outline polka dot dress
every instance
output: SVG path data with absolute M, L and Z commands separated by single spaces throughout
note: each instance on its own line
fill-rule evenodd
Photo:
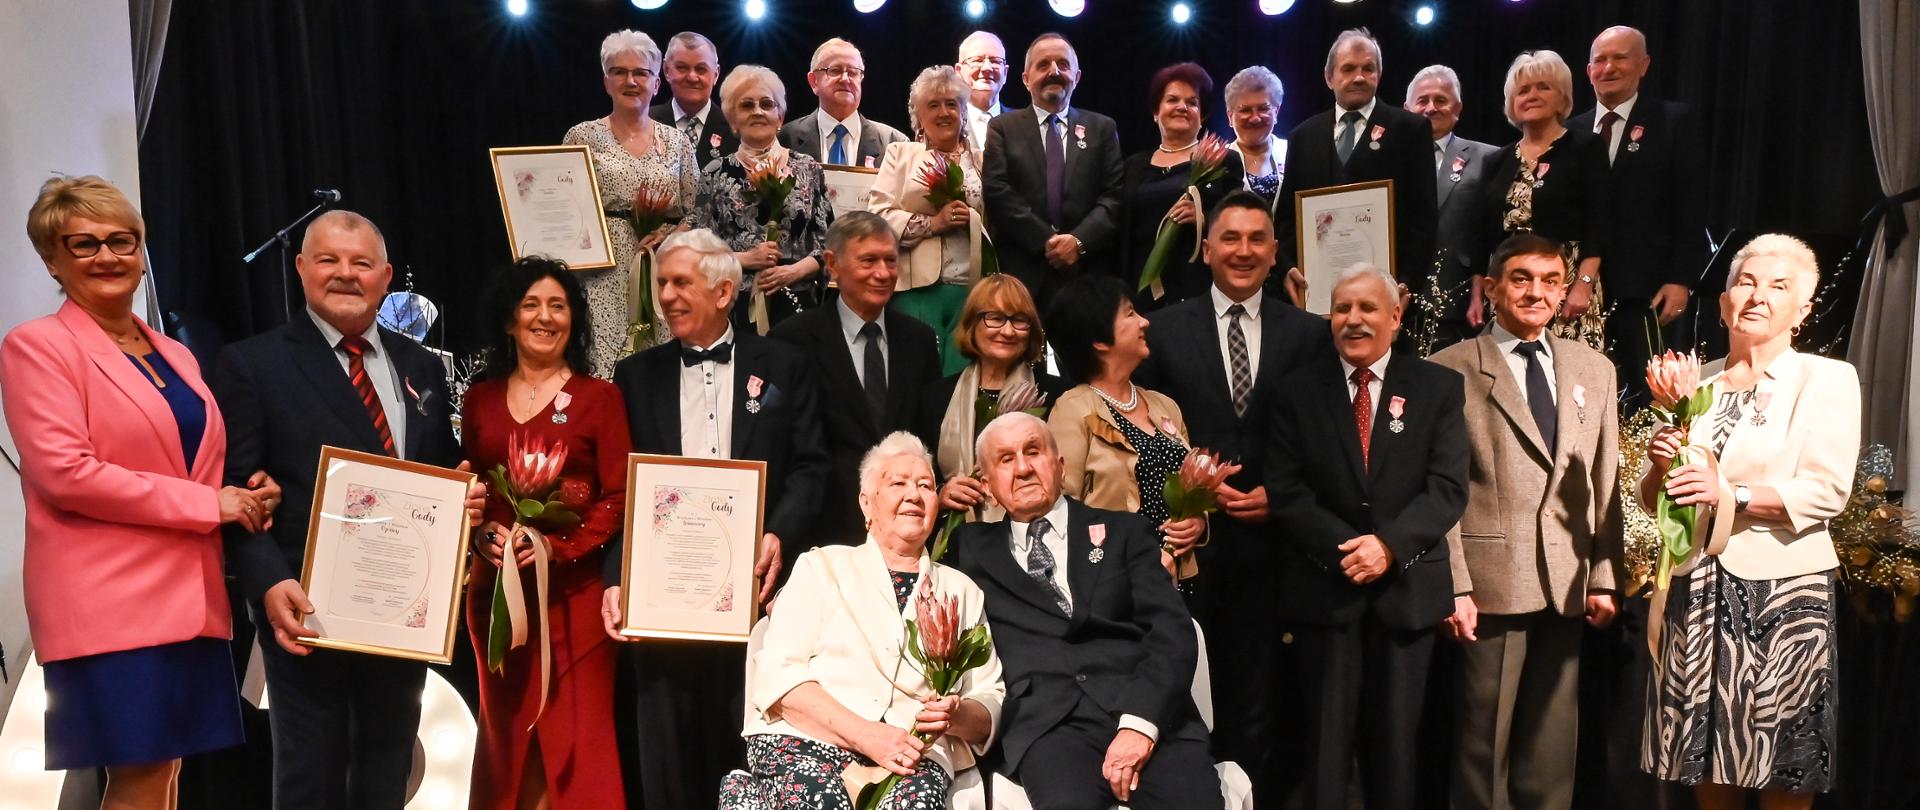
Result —
M 1141 496 L 1140 514 L 1156 526 L 1168 519 L 1169 509 L 1164 496 L 1164 484 L 1168 475 L 1176 473 L 1187 455 L 1188 448 L 1175 439 L 1157 430 L 1150 434 L 1139 427 L 1109 402 L 1108 407 L 1123 434 L 1138 452 L 1135 473 Z

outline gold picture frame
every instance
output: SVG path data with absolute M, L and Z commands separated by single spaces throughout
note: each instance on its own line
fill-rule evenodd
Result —
M 636 453 L 629 455 L 626 517 L 621 565 L 622 613 L 618 633 L 632 639 L 666 639 L 746 643 L 760 614 L 758 595 L 761 584 L 753 571 L 756 553 L 765 531 L 766 462 L 754 460 L 705 459 Z
M 489 154 L 512 257 L 517 261 L 529 255 L 540 255 L 564 261 L 573 270 L 612 269 L 616 264 L 592 155 L 585 145 L 544 146 L 491 148 Z
M 1389 179 L 1296 191 L 1294 220 L 1299 265 L 1309 285 L 1305 311 L 1324 314 L 1330 310 L 1332 288 L 1338 273 L 1360 260 L 1376 264 L 1398 278 L 1393 180 Z

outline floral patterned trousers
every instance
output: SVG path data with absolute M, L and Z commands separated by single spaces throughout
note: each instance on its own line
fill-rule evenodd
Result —
M 749 737 L 747 757 L 750 773 L 735 771 L 722 780 L 718 805 L 723 810 L 852 810 L 854 804 L 840 775 L 850 763 L 870 764 L 864 757 L 832 746 L 794 736 L 766 734 Z M 884 810 L 939 810 L 946 807 L 951 778 L 943 767 L 929 759 L 920 760 L 916 773 L 902 780 L 879 805 Z

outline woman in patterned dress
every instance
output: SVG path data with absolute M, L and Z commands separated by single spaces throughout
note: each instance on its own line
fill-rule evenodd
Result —
M 1240 156 L 1244 172 L 1244 187 L 1268 201 L 1277 220 L 1291 220 L 1291 203 L 1287 205 L 1287 216 L 1283 219 L 1277 200 L 1279 189 L 1284 179 L 1288 142 L 1273 133 L 1284 92 L 1281 80 L 1266 67 L 1255 65 L 1242 70 L 1229 80 L 1224 89 L 1225 105 L 1236 137 L 1229 147 Z
M 736 297 L 734 320 L 740 328 L 754 327 L 760 335 L 782 320 L 818 304 L 826 232 L 833 219 L 822 168 L 812 157 L 787 149 L 777 141 L 787 107 L 783 83 L 769 68 L 750 64 L 736 67 L 721 84 L 722 111 L 741 142 L 737 152 L 710 163 L 703 170 L 691 219 L 691 227 L 708 228 L 734 249 L 744 271 L 743 293 Z M 749 173 L 762 167 L 784 165 L 795 181 L 779 220 L 775 239 L 768 239 L 769 206 L 757 196 L 748 181 Z
M 1661 481 L 1677 503 L 1702 508 L 1695 554 L 1675 569 L 1669 588 L 1656 594 L 1649 635 L 1654 654 L 1643 739 L 1642 768 L 1663 779 L 1693 786 L 1702 809 L 1743 808 L 1755 790 L 1767 809 L 1805 808 L 1834 782 L 1837 717 L 1834 636 L 1834 582 L 1838 560 L 1826 525 L 1848 502 L 1860 435 L 1860 385 L 1854 369 L 1844 362 L 1793 351 L 1792 340 L 1809 312 L 1819 273 L 1811 249 L 1791 237 L 1773 234 L 1757 237 L 1736 254 L 1719 307 L 1729 330 L 1729 355 L 1702 369 L 1703 382 L 1713 384 L 1716 406 L 1683 431 L 1669 427 L 1658 432 L 1649 446 L 1650 469 L 1639 484 L 1642 504 L 1652 504 Z M 1690 441 L 1689 461 L 1672 470 L 1683 439 Z
M 648 116 L 650 102 L 659 85 L 660 50 L 647 34 L 623 29 L 606 37 L 599 51 L 604 87 L 614 106 L 607 117 L 579 123 L 566 132 L 564 144 L 588 146 L 592 156 L 616 264 L 613 268 L 579 273 L 587 296 L 592 340 L 591 374 L 610 379 L 615 363 L 627 353 L 631 278 L 629 266 L 638 252 L 656 246 L 671 228 L 665 225 L 651 234 L 635 234 L 630 219 L 635 198 L 644 188 L 668 195 L 670 218 L 682 217 L 695 199 L 700 173 L 691 143 L 675 127 L 653 121 Z M 658 318 L 651 342 L 663 342 L 672 337 Z

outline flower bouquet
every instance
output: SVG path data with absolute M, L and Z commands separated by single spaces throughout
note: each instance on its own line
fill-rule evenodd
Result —
M 975 437 L 989 423 L 1003 413 L 1024 412 L 1044 419 L 1046 411 L 1046 397 L 1032 380 L 1020 380 L 1009 385 L 996 397 L 983 392 L 977 395 L 974 403 Z M 947 511 L 931 551 L 932 560 L 938 561 L 943 558 L 953 532 L 966 521 L 967 510 Z M 972 477 L 979 478 L 978 471 Z
M 541 624 L 542 712 L 551 669 L 547 611 L 548 563 L 552 553 L 544 532 L 558 531 L 580 523 L 593 494 L 588 481 L 560 477 L 568 454 L 565 445 L 557 440 L 548 448 L 540 448 L 532 437 L 516 431 L 509 436 L 508 460 L 490 471 L 494 494 L 506 501 L 516 516 L 503 550 L 499 576 L 492 596 L 486 652 L 487 669 L 502 675 L 508 650 L 526 644 L 529 628 L 524 591 L 514 550 L 523 538 L 532 544 L 537 592 L 537 614 Z
M 1218 510 L 1218 493 L 1225 480 L 1242 469 L 1242 465 L 1229 462 L 1203 448 L 1192 448 L 1178 470 L 1168 475 L 1161 490 L 1169 511 L 1169 521 L 1177 521 L 1206 516 Z M 1190 553 L 1177 556 L 1179 579 L 1186 580 L 1197 574 L 1197 564 Z
M 1198 260 L 1201 239 L 1204 235 L 1204 208 L 1198 188 L 1221 178 L 1224 173 L 1224 162 L 1229 150 L 1226 141 L 1211 133 L 1204 133 L 1194 148 L 1190 160 L 1188 181 L 1184 194 L 1193 204 L 1196 215 L 1194 226 L 1196 230 L 1195 247 L 1189 261 Z M 1177 237 L 1183 226 L 1168 217 L 1160 223 L 1153 247 L 1142 267 L 1138 291 L 1152 290 L 1156 299 L 1165 294 L 1162 279 Z
M 987 625 L 981 623 L 961 632 L 957 597 L 935 595 L 929 581 L 922 589 L 916 601 L 917 621 L 905 621 L 907 638 L 904 649 L 917 663 L 936 697 L 956 695 L 965 673 L 986 663 L 991 655 L 993 644 Z M 876 782 L 868 782 L 855 793 L 855 806 L 860 810 L 875 810 L 902 779 L 900 775 L 891 773 Z M 863 770 L 860 774 L 849 772 L 849 788 L 864 780 L 864 766 L 854 766 Z M 917 730 L 912 735 L 924 742 L 934 742 L 933 736 Z
M 1712 406 L 1713 396 L 1712 386 L 1700 384 L 1700 363 L 1693 352 L 1680 356 L 1670 350 L 1650 360 L 1647 367 L 1647 381 L 1654 403 L 1652 410 L 1659 422 L 1682 429 L 1682 448 L 1672 464 L 1676 468 L 1686 465 L 1692 445 L 1686 431 L 1696 418 L 1707 413 Z M 1667 589 L 1673 567 L 1685 561 L 1694 549 L 1698 515 L 1697 505 L 1679 506 L 1663 487 L 1657 496 L 1655 516 L 1660 543 L 1655 579 L 1657 589 Z
M 780 237 L 779 223 L 783 216 L 787 200 L 795 187 L 796 179 L 785 156 L 766 160 L 750 168 L 747 175 L 747 182 L 750 192 L 751 202 L 755 203 L 767 220 L 765 240 L 778 242 Z
M 927 162 L 922 165 L 916 177 L 918 184 L 925 188 L 925 197 L 936 212 L 954 201 L 966 201 L 963 166 L 942 152 L 930 152 Z M 978 269 L 982 277 L 999 273 L 997 256 L 980 223 L 980 212 L 976 210 L 969 219 L 970 239 L 978 242 Z
M 655 330 L 656 322 L 652 277 L 654 254 L 652 248 L 641 248 L 636 253 L 629 268 L 628 287 L 629 321 L 624 352 L 630 354 L 650 347 Z M 649 186 L 642 186 L 635 195 L 629 217 L 636 239 L 644 239 L 672 219 L 672 195 L 669 191 Z

